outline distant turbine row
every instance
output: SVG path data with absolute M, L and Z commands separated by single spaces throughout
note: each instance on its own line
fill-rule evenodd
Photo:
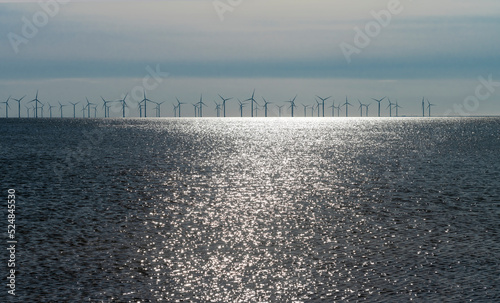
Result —
M 270 109 L 269 105 L 273 104 L 279 113 L 278 116 L 282 118 L 282 109 L 289 102 L 288 108 L 292 117 L 296 116 L 294 110 L 298 107 L 295 103 L 297 96 L 289 100 L 285 101 L 283 105 L 278 105 L 261 97 L 263 103 L 259 103 L 255 98 L 255 89 L 250 98 L 241 101 L 238 97 L 240 118 L 244 116 L 244 108 L 250 104 L 250 117 L 257 117 L 259 109 L 264 109 L 264 117 L 267 117 Z M 34 99 L 28 102 L 24 105 L 26 109 L 26 116 L 35 118 L 44 117 L 44 106 L 48 106 L 49 117 L 52 118 L 52 108 L 56 107 L 48 103 L 44 103 L 39 100 L 37 91 Z M 315 117 L 315 111 L 317 111 L 316 117 L 325 117 L 325 102 L 333 96 L 323 97 L 315 96 L 315 104 L 308 104 L 300 103 L 303 107 L 303 116 L 307 118 L 309 107 L 311 117 Z M 148 99 L 144 90 L 143 99 L 137 103 L 140 117 L 147 117 L 147 107 L 148 103 L 154 106 L 156 117 L 161 117 L 161 105 L 166 102 L 156 102 Z M 110 108 L 112 103 L 120 103 L 121 117 L 126 117 L 126 109 L 130 108 L 126 101 L 128 94 L 125 94 L 123 99 L 112 101 L 101 98 L 105 118 L 110 117 Z M 378 117 L 381 117 L 381 104 L 385 99 L 389 103 L 385 109 L 389 111 L 389 116 L 393 117 L 393 110 L 395 110 L 395 116 L 399 117 L 399 109 L 402 108 L 397 101 L 393 102 L 387 96 L 380 99 L 372 98 L 378 105 Z M 83 118 L 97 118 L 98 105 L 92 102 L 86 97 L 81 109 Z M 345 102 L 335 105 L 335 100 L 332 99 L 332 105 L 326 108 L 331 108 L 331 117 L 335 117 L 335 110 L 339 118 L 341 109 L 345 108 L 345 116 L 349 118 L 349 107 L 353 107 L 346 96 Z M 214 109 L 217 117 L 226 117 L 226 106 L 227 102 L 234 99 L 233 97 L 229 98 L 225 98 L 219 94 L 220 101 L 213 101 L 215 105 Z M 11 96 L 6 100 L 0 103 L 5 104 L 5 117 L 9 118 L 10 101 L 18 102 L 18 118 L 21 118 L 21 102 L 26 96 L 16 99 Z M 203 117 L 203 107 L 209 107 L 203 101 L 203 95 L 200 95 L 199 101 L 191 104 L 194 110 L 194 117 Z M 431 107 L 437 106 L 424 97 L 422 100 L 422 116 L 425 117 L 427 111 L 430 118 L 431 114 Z M 181 106 L 188 104 L 176 98 L 176 102 L 172 104 L 174 117 L 182 117 Z M 358 98 L 360 117 L 368 117 L 369 108 L 372 103 L 364 104 Z M 73 118 L 76 118 L 76 107 L 80 102 L 69 102 L 73 107 Z M 59 103 L 59 107 L 60 117 L 63 118 L 63 107 L 68 105 Z

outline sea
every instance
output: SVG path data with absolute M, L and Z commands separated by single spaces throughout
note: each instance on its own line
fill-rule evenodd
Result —
M 0 177 L 2 204 L 1 284 L 0 301 L 11 302 L 500 302 L 500 117 L 478 118 L 210 118 L 86 119 L 0 119 Z M 8 293 L 8 222 L 7 198 L 9 189 L 15 190 L 15 296 Z

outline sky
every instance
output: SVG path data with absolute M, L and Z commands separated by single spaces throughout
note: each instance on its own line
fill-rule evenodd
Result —
M 65 1 L 0 1 L 0 99 L 4 102 L 9 96 L 31 100 L 39 89 L 39 99 L 54 106 L 58 103 L 80 102 L 79 107 L 86 98 L 99 105 L 98 117 L 103 115 L 101 96 L 108 100 L 117 100 L 129 93 L 127 116 L 138 116 L 137 103 L 145 90 L 148 98 L 156 102 L 162 102 L 162 116 L 173 116 L 172 105 L 178 97 L 184 103 L 196 103 L 202 94 L 207 107 L 204 116 L 216 116 L 214 101 L 220 102 L 218 95 L 235 98 L 227 104 L 227 115 L 240 116 L 236 99 L 247 100 L 256 89 L 256 100 L 262 103 L 262 96 L 278 106 L 296 96 L 296 115 L 303 115 L 302 104 L 315 105 L 315 96 L 331 96 L 326 105 L 344 103 L 346 98 L 355 106 L 349 111 L 351 116 L 359 115 L 358 100 L 367 105 L 374 98 L 388 97 L 401 106 L 399 115 L 421 116 L 421 101 L 424 97 L 437 106 L 432 108 L 433 116 L 500 115 L 500 2 L 496 0 L 451 0 L 433 1 L 389 0 L 355 1 L 310 0 L 306 1 L 279 0 Z M 182 107 L 184 114 L 193 116 L 193 106 L 187 104 Z M 111 116 L 121 116 L 121 108 L 116 104 L 112 109 Z M 383 101 L 382 116 L 389 116 L 388 101 Z M 63 107 L 64 116 L 72 116 L 72 107 Z M 17 115 L 17 105 L 11 104 L 10 116 Z M 5 117 L 5 104 L 0 103 L 0 117 Z M 371 104 L 369 116 L 376 115 L 375 104 Z M 148 116 L 155 116 L 153 106 L 148 107 Z M 269 115 L 277 115 L 277 109 L 273 108 Z M 251 110 L 247 107 L 243 115 L 248 116 Z M 53 109 L 53 116 L 59 115 L 59 110 Z M 27 116 L 24 106 L 21 115 Z

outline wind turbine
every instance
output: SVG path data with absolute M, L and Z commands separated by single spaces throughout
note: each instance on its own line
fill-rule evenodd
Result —
M 35 99 L 32 100 L 28 103 L 35 102 L 35 118 L 38 118 L 38 103 L 41 103 L 42 104 L 38 98 L 38 89 L 36 95 Z
M 280 118 L 282 116 L 281 111 L 282 113 L 282 108 L 285 106 L 283 105 L 280 106 L 276 105 L 278 107 L 279 111 L 279 116 Z
M 312 105 L 311 106 L 311 117 L 314 117 L 314 112 L 315 108 L 316 108 L 314 104 Z
M 383 98 L 378 100 L 373 98 L 371 99 L 373 100 L 377 102 L 378 102 L 378 116 L 379 118 L 381 114 L 379 113 L 381 113 L 380 109 L 380 105 L 381 103 L 386 97 Z
M 178 103 L 177 108 L 178 106 L 178 117 L 181 117 L 181 104 L 186 104 L 181 102 L 180 102 L 178 98 L 176 96 L 176 99 Z
M 339 104 L 339 105 L 335 107 L 335 106 L 333 107 L 337 109 L 337 116 L 340 117 L 340 112 L 342 105 Z
M 172 104 L 173 106 L 174 117 L 177 117 L 177 106 L 174 104 Z
M 118 100 L 117 102 L 121 102 L 122 104 L 122 115 L 124 119 L 125 117 L 125 107 L 129 107 L 128 106 L 126 102 L 126 99 L 128 95 L 128 94 L 127 92 L 125 96 L 122 100 Z
M 290 107 L 288 108 L 291 108 L 291 117 L 294 117 L 294 107 L 296 107 L 295 102 L 295 101 L 297 97 L 297 94 L 292 100 L 288 101 L 285 101 L 289 103 L 290 103 Z
M 425 117 L 425 105 L 424 96 L 422 99 L 422 115 L 423 113 L 422 117 Z
M 52 117 L 52 108 L 56 106 L 53 106 L 49 103 L 47 103 L 49 107 L 49 114 L 51 119 Z
M 76 118 L 76 106 L 79 102 L 74 103 L 70 102 L 73 106 L 74 118 Z
M 366 112 L 366 117 L 368 117 L 368 113 L 369 107 L 371 104 L 370 102 L 369 104 L 365 104 Z
M 255 92 L 255 88 L 252 94 L 252 97 L 244 101 L 252 101 L 251 106 L 251 117 L 254 117 L 254 102 L 258 104 L 256 100 L 254 98 Z
M 27 111 L 27 118 L 31 117 L 30 116 L 29 114 L 29 110 L 30 110 L 28 106 L 25 105 L 25 107 Z
M 90 118 L 90 105 L 96 105 L 93 103 L 89 102 L 88 98 L 86 97 L 87 104 L 86 106 L 88 113 L 88 118 Z
M 154 102 L 157 104 L 156 109 L 156 111 L 157 117 L 161 117 L 161 103 L 162 105 L 165 101 L 158 103 Z
M 107 105 L 107 103 L 116 102 L 114 101 L 106 101 L 101 95 L 101 98 L 103 102 L 103 107 L 105 111 L 104 116 L 105 114 L 105 118 L 109 117 L 109 110 L 110 106 Z
M 200 101 L 198 102 L 199 112 L 199 117 L 203 117 L 202 114 L 202 108 L 203 106 L 207 106 L 202 100 L 202 95 L 200 95 Z
M 268 115 L 268 104 L 272 104 L 272 102 L 268 102 L 263 96 L 262 98 L 264 102 L 265 116 L 266 118 Z
M 139 112 L 140 114 L 141 119 L 142 117 L 142 109 L 143 107 L 139 101 L 138 106 Z
M 352 106 L 353 105 L 349 103 L 346 95 L 346 102 L 341 106 L 345 106 L 346 108 L 346 117 L 348 117 L 348 106 Z
M 243 108 L 245 104 L 243 103 L 245 102 L 241 102 L 239 98 L 238 100 L 240 107 L 240 117 L 243 117 Z
M 325 101 L 329 99 L 330 98 L 332 97 L 330 96 L 326 98 L 323 98 L 316 95 L 317 99 L 318 97 L 322 102 L 322 109 L 323 117 L 325 117 Z
M 305 105 L 301 103 L 302 107 L 303 105 L 304 113 L 304 117 L 308 116 L 307 115 L 307 109 L 309 106 L 310 105 Z
M 196 103 L 192 103 L 192 104 L 194 107 L 194 117 L 197 117 L 198 109 L 198 105 Z
M 431 108 L 432 106 L 436 106 L 435 104 L 431 104 L 427 98 L 428 106 L 428 116 L 431 117 Z
M 254 111 L 255 109 L 255 117 L 258 117 L 259 104 L 256 103 L 255 106 Z
M 317 110 L 317 115 L 319 118 L 320 114 L 320 104 L 321 104 L 317 99 L 315 100 L 317 104 L 316 106 Z
M 392 108 L 394 104 L 391 102 L 389 98 L 388 99 L 389 104 L 388 107 L 385 109 L 389 108 L 390 110 L 390 117 L 392 117 Z
M 216 109 L 216 113 L 217 117 L 220 117 L 221 105 L 222 104 L 218 104 L 215 100 L 214 102 L 216 106 L 215 109 Z
M 398 113 L 398 109 L 403 107 L 399 106 L 397 99 L 395 105 L 396 113 L 396 117 L 399 117 Z
M 335 100 L 332 100 L 332 106 L 331 106 L 328 108 L 332 108 L 332 117 L 334 117 L 334 111 L 336 107 L 335 106 Z
M 45 104 L 41 103 L 41 118 L 45 117 L 44 116 L 44 108 Z
M 86 106 L 84 105 L 82 105 L 82 118 L 85 118 L 85 112 Z
M 364 104 L 361 103 L 359 99 L 358 100 L 358 101 L 360 105 L 358 109 L 360 110 L 360 117 L 363 117 L 363 108 Z
M 143 100 L 142 100 L 138 103 L 140 104 L 144 102 L 144 117 L 147 117 L 147 102 L 150 102 L 155 103 L 146 97 L 145 88 L 143 91 L 144 96 Z M 180 112 L 180 109 L 179 110 Z
M 219 97 L 221 98 L 223 102 L 222 101 L 223 111 L 223 116 L 226 117 L 226 101 L 228 101 L 234 98 L 223 98 L 219 93 Z
M 8 118 L 8 110 L 10 107 L 8 103 L 11 97 L 10 95 L 7 100 L 3 102 L 0 102 L 1 103 L 5 103 L 6 105 L 6 118 Z
M 67 105 L 64 105 L 59 102 L 58 102 L 60 106 L 59 109 L 60 107 L 60 117 L 63 118 L 63 113 L 62 108 Z
M 19 99 L 14 99 L 14 98 L 12 99 L 18 102 L 18 118 L 21 118 L 21 114 L 20 103 L 26 96 L 23 96 L 23 97 Z

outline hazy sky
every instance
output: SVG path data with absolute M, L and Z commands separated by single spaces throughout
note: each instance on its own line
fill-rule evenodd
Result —
M 166 102 L 161 115 L 172 115 L 172 104 L 176 97 L 186 102 L 196 102 L 202 92 L 209 108 L 204 111 L 205 115 L 215 115 L 213 100 L 217 100 L 217 94 L 243 99 L 249 98 L 254 88 L 259 101 L 263 96 L 273 102 L 280 104 L 298 94 L 297 103 L 313 104 L 315 95 L 333 96 L 338 103 L 348 97 L 351 103 L 369 103 L 370 98 L 388 96 L 403 106 L 400 115 L 421 115 L 420 103 L 423 95 L 435 104 L 433 115 L 441 115 L 450 110 L 455 114 L 487 115 L 500 114 L 500 29 L 500 0 L 385 1 L 279 0 L 219 0 L 176 1 L 75 1 L 51 6 L 46 12 L 39 3 L 0 3 L 0 99 L 24 96 L 31 101 L 39 88 L 41 102 L 62 103 L 82 101 L 87 97 L 97 103 L 101 95 L 107 99 L 118 99 L 127 92 L 137 95 L 143 86 L 143 78 L 158 68 L 163 74 L 159 84 L 150 78 L 145 86 L 149 99 Z M 228 113 L 237 116 L 238 108 L 235 103 L 228 103 Z M 356 27 L 364 34 L 371 34 L 355 43 Z M 133 98 L 129 115 L 139 115 Z M 352 52 L 348 61 L 342 50 L 347 45 Z M 374 12 L 385 17 L 390 16 L 390 20 L 377 21 Z M 192 115 L 193 106 L 183 106 L 185 114 Z M 370 110 L 370 115 L 376 114 L 375 103 Z M 477 88 L 490 77 L 490 84 Z M 68 106 L 63 113 L 68 116 L 72 111 Z M 1 104 L 0 117 L 6 114 Z M 301 116 L 303 111 L 301 106 L 296 112 Z M 147 115 L 154 116 L 152 106 Z M 350 110 L 351 115 L 360 115 L 356 111 Z M 120 116 L 116 109 L 112 116 Z M 17 114 L 15 107 L 10 113 Z

